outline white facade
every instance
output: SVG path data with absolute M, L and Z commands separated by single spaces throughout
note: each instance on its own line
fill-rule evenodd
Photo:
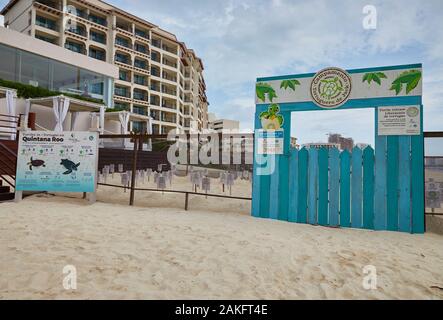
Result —
M 119 76 L 115 83 L 113 102 L 115 109 L 153 116 L 153 133 L 166 133 L 173 129 L 188 131 L 192 121 L 196 121 L 199 132 L 207 127 L 207 114 L 208 104 L 205 92 L 206 88 L 203 76 L 203 65 L 192 49 L 189 49 L 172 34 L 146 21 L 99 0 L 12 0 L 2 11 L 5 26 L 41 40 L 60 46 L 84 55 L 116 65 L 119 69 Z M 143 124 L 134 122 L 132 126 L 132 130 L 143 130 Z
M 228 131 L 239 131 L 240 123 L 239 121 L 226 119 L 217 119 L 208 123 L 208 128 L 215 131 L 219 132 Z

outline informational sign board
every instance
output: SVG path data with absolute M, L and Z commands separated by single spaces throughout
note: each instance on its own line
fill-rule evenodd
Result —
M 98 133 L 94 132 L 59 132 L 61 133 L 42 131 L 25 131 L 20 133 L 18 149 L 17 169 L 16 176 L 16 190 L 21 191 L 46 191 L 69 192 L 95 192 L 96 188 L 98 152 Z
M 419 106 L 403 106 L 399 107 L 378 107 L 378 135 L 420 135 L 421 128 L 420 121 L 420 110 Z
M 283 154 L 284 148 L 284 130 L 258 130 L 258 135 L 257 154 L 265 155 L 276 154 Z

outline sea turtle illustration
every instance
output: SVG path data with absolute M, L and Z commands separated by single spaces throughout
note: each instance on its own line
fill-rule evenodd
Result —
M 35 159 L 35 161 L 31 156 L 30 162 L 27 163 L 28 167 L 29 165 L 29 170 L 32 170 L 32 167 L 45 167 L 45 161 L 41 160 L 39 160 Z
M 334 77 L 333 79 L 325 79 L 320 81 L 324 84 L 321 90 L 321 97 L 325 98 L 330 99 L 343 90 L 343 89 L 340 82 L 338 77 Z
M 68 170 L 62 174 L 66 175 L 69 174 L 71 174 L 73 171 L 77 171 L 78 166 L 79 168 L 80 163 L 75 164 L 75 163 L 70 160 L 66 159 L 62 159 L 60 165 L 62 165 Z

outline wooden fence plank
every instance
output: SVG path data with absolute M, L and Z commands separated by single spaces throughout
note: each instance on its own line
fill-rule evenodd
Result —
M 279 168 L 279 172 L 278 176 L 279 178 L 278 199 L 278 219 L 284 221 L 288 221 L 288 214 L 289 192 L 289 154 L 285 154 L 277 156 L 278 160 L 277 164 Z
M 308 223 L 313 224 L 317 224 L 317 215 L 318 179 L 318 150 L 315 148 L 309 148 L 309 168 L 308 173 L 309 177 L 308 186 Z
M 346 150 L 340 154 L 340 211 L 339 220 L 340 226 L 345 227 L 350 227 L 350 172 L 351 156 L 349 152 Z
M 309 157 L 307 148 L 303 148 L 299 151 L 298 158 L 298 199 L 297 222 L 302 223 L 307 223 L 307 208 L 308 186 L 308 173 Z
M 279 199 L 280 191 L 279 193 L 280 175 L 279 156 L 268 155 L 269 159 L 274 158 L 275 163 L 275 167 L 273 171 L 270 176 L 269 202 L 269 218 L 274 219 L 278 219 L 279 215 Z M 263 192 L 260 196 L 264 196 Z
M 352 154 L 352 166 L 351 189 L 351 226 L 354 228 L 362 228 L 362 150 L 359 148 L 354 148 Z
M 328 165 L 329 167 L 328 160 L 329 155 L 328 149 L 324 148 L 320 148 L 318 151 L 318 171 L 319 169 L 318 178 L 318 225 L 328 225 L 328 189 L 329 188 L 328 181 L 329 170 Z
M 424 147 L 423 132 L 421 135 L 413 136 L 411 138 L 411 148 L 412 152 L 411 159 L 411 173 L 414 180 L 411 187 L 412 201 L 412 233 L 423 233 L 424 231 L 424 159 Z M 421 104 L 420 109 L 420 114 L 423 115 L 423 106 Z M 423 128 L 423 116 L 421 118 L 421 128 Z
M 375 152 L 375 184 L 374 207 L 374 230 L 386 230 L 387 226 L 387 209 L 386 205 L 387 181 L 386 174 L 387 170 L 386 165 L 386 160 L 387 136 L 380 136 L 376 135 L 375 142 L 376 149 Z
M 363 228 L 368 229 L 374 229 L 374 150 L 370 147 L 366 147 L 363 152 Z
M 411 232 L 412 230 L 411 208 L 410 204 L 411 200 L 411 177 L 410 136 L 400 136 L 399 139 L 399 199 L 399 231 L 406 232 Z
M 290 151 L 289 177 L 289 193 L 288 216 L 288 221 L 293 222 L 297 222 L 298 192 L 298 157 L 299 151 L 295 148 Z
M 387 139 L 387 230 L 396 231 L 398 230 L 398 167 L 398 136 L 388 136 Z
M 328 224 L 331 226 L 339 226 L 339 208 L 340 186 L 340 151 L 336 148 L 332 148 L 329 153 L 329 166 L 330 170 L 329 183 L 329 220 Z

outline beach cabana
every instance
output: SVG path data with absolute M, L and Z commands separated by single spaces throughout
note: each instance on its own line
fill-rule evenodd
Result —
M 97 128 L 102 134 L 104 129 L 104 114 L 105 106 L 100 104 L 64 96 L 62 95 L 49 97 L 28 99 L 27 98 L 25 116 L 27 117 L 33 105 L 43 106 L 45 107 L 52 108 L 56 124 L 54 128 L 42 128 L 37 124 L 35 125 L 42 129 L 53 130 L 57 132 L 64 132 L 63 123 L 69 111 L 71 115 L 70 131 L 75 127 L 76 121 L 80 112 L 86 112 L 93 113 L 98 112 L 99 116 L 99 123 Z
M 16 90 L 4 87 L 0 87 L 0 99 L 6 98 L 6 114 L 0 114 L 0 134 L 3 136 L 7 136 L 10 140 L 15 140 L 16 136 L 16 128 L 18 119 L 16 113 L 16 102 L 17 94 Z
M 120 132 L 111 132 L 105 129 L 106 133 L 117 134 L 128 134 L 129 132 L 128 127 L 130 122 L 141 122 L 146 124 L 146 133 L 152 134 L 152 117 L 144 115 L 127 111 L 113 111 L 111 112 L 105 112 L 104 117 L 105 121 L 115 121 L 119 123 Z M 129 141 L 131 140 L 126 138 L 124 139 L 112 139 L 112 141 L 104 141 L 104 147 L 115 148 L 133 149 L 133 142 Z M 147 144 L 143 144 L 143 150 L 148 151 L 152 150 L 151 139 Z

